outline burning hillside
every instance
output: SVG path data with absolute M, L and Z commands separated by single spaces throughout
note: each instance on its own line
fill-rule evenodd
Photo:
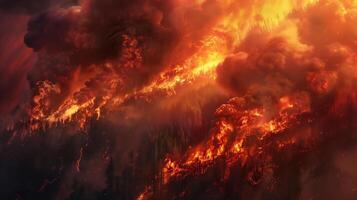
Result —
M 353 0 L 266 0 L 262 1 L 224 0 L 84 0 L 80 1 L 44 0 L 37 3 L 6 0 L 0 3 L 0 13 L 10 28 L 0 32 L 3 49 L 12 50 L 0 57 L 5 79 L 0 81 L 0 89 L 3 93 L 0 105 L 2 116 L 0 123 L 0 157 L 4 164 L 0 169 L 2 183 L 6 184 L 0 191 L 4 199 L 199 199 L 355 199 L 357 195 L 356 161 L 357 139 L 355 135 L 357 114 L 357 27 L 357 3 Z M 23 25 L 10 27 L 11 21 Z M 16 80 L 23 80 L 16 85 Z

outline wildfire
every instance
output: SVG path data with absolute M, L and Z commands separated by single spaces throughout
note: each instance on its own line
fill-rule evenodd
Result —
M 144 123 L 147 118 L 151 126 L 175 126 L 177 122 L 161 122 L 160 112 L 166 112 L 166 102 L 173 99 L 178 102 L 185 101 L 191 90 L 183 91 L 187 88 L 201 91 L 204 87 L 212 85 L 218 91 L 207 91 L 219 100 L 207 106 L 215 115 L 203 120 L 208 125 L 199 130 L 199 141 L 190 142 L 170 148 L 171 143 L 161 149 L 161 139 L 155 147 L 156 164 L 148 170 L 138 170 L 134 165 L 129 167 L 133 172 L 148 175 L 156 181 L 141 181 L 138 187 L 132 190 L 138 200 L 152 199 L 157 191 L 163 191 L 176 183 L 207 175 L 212 169 L 219 168 L 219 183 L 229 183 L 235 169 L 242 169 L 239 176 L 255 187 L 274 174 L 276 154 L 296 148 L 300 153 L 307 145 L 312 147 L 319 128 L 332 121 L 343 121 L 341 127 L 351 127 L 343 118 L 349 114 L 346 110 L 357 109 L 357 92 L 353 88 L 357 82 L 356 69 L 356 30 L 352 29 L 353 22 L 357 22 L 355 1 L 323 0 L 280 0 L 250 1 L 224 0 L 220 1 L 202 0 L 141 1 L 122 5 L 131 12 L 110 13 L 102 20 L 97 17 L 115 1 L 102 4 L 95 0 L 85 0 L 78 6 L 65 9 L 39 17 L 40 22 L 44 19 L 57 21 L 37 30 L 35 21 L 29 23 L 29 33 L 25 39 L 32 48 L 39 51 L 39 67 L 29 77 L 33 95 L 29 108 L 24 109 L 26 119 L 7 126 L 7 133 L 15 130 L 16 126 L 23 127 L 33 133 L 53 127 L 74 127 L 75 132 L 86 132 L 90 138 L 90 125 L 98 125 L 93 121 L 109 119 L 113 124 L 120 121 L 118 130 L 130 130 L 134 126 L 125 114 L 139 116 L 135 125 Z M 98 163 L 86 157 L 95 155 L 114 165 L 116 156 L 111 144 L 116 145 L 117 140 L 105 142 L 106 147 L 93 150 L 88 148 L 92 141 L 88 142 L 85 149 L 80 148 L 78 156 L 71 161 L 72 170 L 84 175 Z M 118 151 L 128 153 L 134 164 L 138 153 L 122 146 Z M 64 38 L 57 46 L 53 44 L 41 44 L 55 39 L 46 35 L 60 35 Z M 61 177 L 52 181 L 44 181 L 41 191 Z M 154 105 L 145 113 L 141 113 L 141 106 Z M 119 179 L 109 183 L 114 187 L 121 184 Z M 43 73 L 38 73 L 43 65 L 50 69 Z M 331 25 L 321 19 L 320 15 L 330 19 Z M 177 119 L 174 112 L 163 115 Z M 104 178 L 94 177 L 103 182 L 100 186 L 107 184 Z M 104 151 L 104 156 L 98 156 L 95 151 Z M 37 41 L 39 32 L 45 42 Z M 60 24 L 61 32 L 51 24 Z M 99 173 L 104 173 L 106 166 L 98 169 Z M 121 171 L 111 166 L 105 173 L 113 170 Z M 189 126 L 188 133 L 197 131 Z M 157 107 L 165 107 L 156 114 Z M 124 169 L 128 163 L 120 164 Z
M 212 35 L 207 39 L 202 42 L 203 44 L 201 48 L 193 55 L 188 59 L 184 61 L 184 64 L 174 67 L 170 70 L 166 72 L 161 73 L 156 80 L 155 80 L 150 84 L 142 89 L 139 93 L 149 93 L 156 90 L 174 91 L 177 86 L 191 83 L 199 77 L 203 76 L 206 78 L 214 80 L 216 78 L 215 74 L 215 70 L 218 64 L 222 62 L 229 51 L 227 45 L 228 45 L 224 39 L 216 35 Z
M 80 128 L 84 128 L 89 118 L 96 116 L 97 120 L 101 115 L 101 111 L 107 107 L 118 107 L 124 102 L 134 96 L 144 95 L 160 90 L 166 91 L 168 95 L 174 94 L 176 87 L 190 84 L 201 77 L 210 80 L 216 80 L 216 68 L 233 50 L 252 28 L 271 29 L 276 26 L 291 12 L 295 9 L 304 7 L 315 2 L 310 0 L 302 2 L 274 1 L 268 1 L 254 8 L 239 9 L 239 11 L 230 9 L 240 6 L 233 1 L 226 1 L 220 2 L 221 9 L 229 11 L 230 14 L 221 17 L 212 28 L 205 38 L 198 43 L 199 48 L 181 64 L 166 68 L 167 70 L 162 72 L 153 80 L 138 90 L 127 91 L 123 93 L 122 88 L 126 69 L 136 69 L 142 60 L 141 51 L 138 46 L 138 41 L 134 38 L 124 35 L 124 49 L 122 53 L 121 62 L 114 65 L 108 64 L 103 68 L 102 72 L 97 73 L 94 78 L 102 77 L 101 82 L 104 85 L 99 88 L 91 88 L 85 85 L 78 88 L 76 92 L 72 92 L 62 103 L 56 106 L 50 105 L 51 93 L 62 93 L 58 84 L 47 81 L 42 81 L 38 83 L 38 91 L 33 100 L 34 105 L 30 113 L 31 117 L 31 130 L 35 130 L 46 125 L 70 122 L 75 119 L 76 123 Z M 81 10 L 76 7 L 75 12 L 76 15 L 81 14 Z M 197 2 L 197 6 L 204 6 L 205 1 Z M 91 81 L 91 75 L 87 81 Z M 106 91 L 100 91 L 106 88 Z
M 219 157 L 223 157 L 229 162 L 228 167 L 233 164 L 249 157 L 254 157 L 261 153 L 259 149 L 265 148 L 259 144 L 263 145 L 270 136 L 276 134 L 283 134 L 284 131 L 295 125 L 300 115 L 309 111 L 309 97 L 304 94 L 297 94 L 290 97 L 282 97 L 278 102 L 284 102 L 288 99 L 291 99 L 288 107 L 279 107 L 277 114 L 273 117 L 267 117 L 270 115 L 264 108 L 242 109 L 247 102 L 241 99 L 233 99 L 227 104 L 220 107 L 216 112 L 218 119 L 216 127 L 212 129 L 211 137 L 206 143 L 199 145 L 199 147 L 187 155 L 185 160 L 176 162 L 167 157 L 162 171 L 165 184 L 174 179 L 179 179 L 195 174 L 203 174 Z M 280 148 L 295 141 L 280 141 L 277 145 Z M 254 144 L 249 144 L 248 141 L 251 137 L 255 137 L 261 141 Z M 306 103 L 300 104 L 301 99 Z M 233 141 L 229 138 L 234 138 Z

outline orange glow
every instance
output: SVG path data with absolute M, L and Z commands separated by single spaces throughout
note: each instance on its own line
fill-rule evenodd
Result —
M 354 108 L 357 101 L 356 85 L 357 79 L 356 65 L 357 61 L 357 32 L 355 28 L 357 4 L 354 0 L 250 0 L 193 0 L 171 0 L 174 7 L 169 13 L 147 6 L 150 14 L 144 16 L 145 30 L 116 30 L 108 35 L 115 45 L 115 52 L 97 62 L 91 61 L 69 67 L 66 75 L 39 81 L 34 83 L 31 107 L 27 110 L 29 119 L 26 128 L 33 132 L 53 127 L 68 127 L 80 132 L 89 132 L 94 120 L 107 120 L 114 125 L 119 124 L 118 132 L 126 129 L 133 120 L 140 129 L 148 124 L 154 127 L 159 123 L 174 127 L 162 118 L 175 119 L 176 115 L 167 110 L 174 102 L 180 106 L 191 100 L 191 93 L 198 91 L 197 104 L 187 106 L 197 111 L 199 120 L 187 120 L 190 128 L 183 127 L 185 143 L 161 148 L 161 143 L 155 146 L 155 155 L 165 156 L 155 160 L 159 163 L 146 172 L 152 180 L 146 182 L 145 190 L 136 196 L 138 200 L 145 200 L 157 190 L 175 185 L 171 183 L 207 174 L 218 165 L 223 175 L 219 177 L 222 182 L 229 180 L 232 169 L 242 169 L 244 180 L 258 186 L 262 170 L 271 172 L 275 153 L 284 151 L 312 143 L 313 137 L 319 137 L 322 133 L 311 136 L 321 121 L 339 121 L 345 113 L 339 110 Z M 68 37 L 74 37 L 74 45 L 92 45 L 92 38 L 78 36 L 74 31 Z M 80 172 L 83 152 L 81 147 L 79 157 L 73 162 L 74 170 Z M 338 117 L 325 119 L 320 112 L 340 113 Z M 85 10 L 78 6 L 73 11 L 74 15 L 82 16 Z M 186 134 L 197 135 L 198 140 L 186 141 Z M 144 35 L 158 28 L 159 35 Z M 206 105 L 199 100 L 209 101 L 214 98 L 213 104 Z M 209 98 L 198 92 L 210 92 Z M 161 40 L 161 31 L 167 38 Z M 114 159 L 107 154 L 106 160 Z M 17 125 L 10 124 L 8 130 Z M 178 115 L 180 126 L 182 116 Z M 143 110 L 138 105 L 148 107 Z M 119 150 L 125 152 L 132 149 Z M 207 110 L 212 113 L 202 113 Z M 191 125 L 197 129 L 191 130 Z M 84 42 L 76 40 L 89 40 Z
M 39 101 L 49 101 L 51 95 L 46 93 L 61 93 L 60 88 L 55 84 L 49 88 L 39 83 L 39 93 L 33 98 L 34 106 L 31 112 L 32 130 L 48 125 L 67 122 L 75 120 L 80 128 L 84 128 L 89 118 L 96 117 L 98 120 L 102 115 L 103 108 L 114 107 L 119 107 L 125 100 L 137 95 L 143 95 L 157 91 L 166 91 L 168 95 L 175 94 L 175 89 L 179 86 L 191 84 L 200 78 L 213 81 L 216 79 L 216 67 L 229 55 L 234 51 L 234 46 L 238 45 L 246 36 L 249 31 L 254 28 L 258 28 L 266 30 L 270 30 L 277 26 L 291 12 L 295 9 L 303 8 L 316 2 L 315 0 L 298 1 L 270 0 L 254 4 L 257 7 L 252 7 L 253 4 L 244 4 L 229 0 L 219 1 L 216 9 L 225 12 L 225 15 L 219 16 L 209 32 L 205 33 L 203 39 L 196 44 L 197 50 L 190 55 L 180 64 L 168 67 L 150 82 L 145 85 L 140 89 L 134 91 L 118 92 L 123 85 L 123 77 L 118 76 L 113 74 L 117 67 L 109 64 L 104 67 L 107 71 L 114 71 L 110 74 L 104 71 L 95 73 L 94 77 L 101 76 L 106 77 L 103 81 L 106 90 L 99 92 L 102 88 L 87 88 L 83 85 L 74 87 L 76 92 L 72 92 L 60 105 L 56 106 L 51 105 Z M 124 35 L 123 37 L 124 41 L 123 60 L 130 58 L 136 58 L 135 62 L 122 63 L 123 69 L 135 69 L 136 65 L 142 62 L 141 51 L 138 47 L 138 43 L 134 38 Z M 188 2 L 185 1 L 176 1 L 177 5 L 179 9 Z M 205 5 L 206 1 L 195 1 L 196 6 L 200 7 Z M 81 12 L 80 7 L 76 7 L 75 10 L 77 14 Z M 92 79 L 93 75 L 87 77 L 87 81 Z M 84 95 L 86 100 L 76 96 Z M 179 52 L 183 49 L 177 49 Z M 97 93 L 101 93 L 100 97 Z
M 279 102 L 285 104 L 289 101 L 288 106 L 281 106 L 278 113 L 270 119 L 269 114 L 265 109 L 261 108 L 249 110 L 239 110 L 239 108 L 234 108 L 236 112 L 231 112 L 231 115 L 219 117 L 215 128 L 212 129 L 211 137 L 207 142 L 200 145 L 193 151 L 187 155 L 185 159 L 177 162 L 173 161 L 169 158 L 166 159 L 163 171 L 164 183 L 168 183 L 172 179 L 178 179 L 197 173 L 202 174 L 220 157 L 225 157 L 229 165 L 241 161 L 250 156 L 258 156 L 263 146 L 255 146 L 259 144 L 246 145 L 246 141 L 253 136 L 262 141 L 266 141 L 269 136 L 282 133 L 289 128 L 298 120 L 298 116 L 309 111 L 309 98 L 303 94 L 296 94 L 291 96 L 282 97 Z M 282 148 L 287 145 L 295 143 L 294 139 L 276 144 L 278 148 Z M 224 109 L 222 106 L 217 111 L 221 116 Z M 231 142 L 227 139 L 233 135 L 235 139 Z M 291 112 L 290 108 L 296 108 Z M 289 111 L 289 115 L 285 112 Z M 198 172 L 197 167 L 200 169 Z
M 35 53 L 25 53 L 22 59 L 9 62 L 11 66 L 25 63 L 37 52 L 38 62 L 28 74 L 28 90 L 21 99 L 25 106 L 19 104 L 4 122 L 0 121 L 0 128 L 4 129 L 5 152 L 12 152 L 12 145 L 28 147 L 14 154 L 30 149 L 38 150 L 31 140 L 50 147 L 57 138 L 59 143 L 50 148 L 48 153 L 60 154 L 59 162 L 45 162 L 62 166 L 43 169 L 44 174 L 58 173 L 58 182 L 52 186 L 66 189 L 72 187 L 80 195 L 86 195 L 86 187 L 90 187 L 105 195 L 142 200 L 171 198 L 176 199 L 190 199 L 200 191 L 206 197 L 216 192 L 223 192 L 221 198 L 247 198 L 257 188 L 257 196 L 275 192 L 274 187 L 283 187 L 278 189 L 289 189 L 289 195 L 310 195 L 312 183 L 305 187 L 296 187 L 298 183 L 311 182 L 304 176 L 321 165 L 303 168 L 307 162 L 322 155 L 335 163 L 335 153 L 330 157 L 324 155 L 320 149 L 331 152 L 346 148 L 343 143 L 351 137 L 341 137 L 342 133 L 349 134 L 355 131 L 357 104 L 357 0 L 164 0 L 116 2 L 112 0 L 82 0 L 74 7 L 59 6 L 36 17 L 29 22 L 25 42 Z M 71 156 L 62 156 L 61 148 L 68 148 Z M 30 142 L 16 141 L 17 137 L 30 137 Z M 285 182 L 289 182 L 294 179 L 294 187 L 285 187 Z M 34 159 L 31 164 L 43 163 L 41 159 Z M 305 156 L 308 152 L 317 150 L 313 156 Z M 42 190 L 52 181 L 45 181 Z M 298 174 L 290 177 L 289 170 Z M 53 40 L 60 38 L 58 45 Z

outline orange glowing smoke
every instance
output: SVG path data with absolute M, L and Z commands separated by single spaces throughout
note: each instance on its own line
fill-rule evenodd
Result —
M 97 68 L 95 74 L 90 76 L 81 74 L 82 78 L 87 77 L 87 82 L 92 80 L 99 79 L 103 85 L 93 88 L 87 85 L 80 84 L 63 99 L 61 103 L 54 105 L 48 103 L 53 101 L 50 93 L 64 93 L 58 83 L 53 83 L 49 81 L 42 81 L 38 83 L 37 95 L 33 98 L 34 106 L 30 113 L 31 117 L 31 129 L 35 130 L 40 127 L 44 127 L 59 123 L 74 121 L 80 128 L 84 128 L 89 118 L 95 117 L 99 118 L 103 109 L 111 109 L 118 106 L 133 96 L 151 93 L 154 91 L 161 90 L 165 91 L 169 94 L 174 94 L 175 88 L 182 85 L 193 84 L 198 77 L 203 77 L 208 80 L 215 80 L 216 76 L 215 71 L 218 64 L 234 51 L 234 47 L 240 43 L 251 29 L 256 28 L 260 28 L 264 30 L 270 30 L 277 25 L 293 10 L 299 8 L 303 8 L 316 1 L 282 1 L 270 0 L 263 3 L 245 3 L 238 1 L 225 0 L 217 2 L 203 1 L 176 1 L 177 15 L 172 17 L 180 19 L 180 17 L 191 9 L 212 9 L 216 14 L 201 12 L 206 15 L 211 15 L 212 22 L 209 22 L 210 26 L 202 35 L 201 40 L 192 42 L 183 39 L 171 55 L 181 55 L 185 59 L 177 58 L 181 62 L 172 66 L 167 66 L 165 70 L 161 72 L 151 81 L 141 87 L 134 90 L 123 91 L 125 75 L 124 69 L 132 69 L 138 67 L 142 61 L 141 50 L 137 47 L 138 43 L 136 39 L 123 35 L 124 41 L 122 54 L 119 63 L 109 64 L 104 64 L 101 66 L 93 66 L 90 68 Z M 188 55 L 184 55 L 184 51 L 187 46 L 194 46 L 195 51 Z M 73 15 L 81 15 L 81 7 L 76 7 L 72 9 Z M 187 23 L 187 29 L 194 29 L 198 27 L 191 27 Z M 188 38 L 191 30 L 185 30 Z M 75 81 L 71 84 L 78 85 Z
M 172 0 L 174 8 L 164 21 L 164 15 L 149 6 L 144 5 L 151 25 L 161 30 L 170 29 L 162 24 L 169 22 L 178 36 L 169 51 L 159 63 L 147 62 L 151 51 L 142 36 L 126 33 L 110 33 L 109 38 L 118 36 L 120 43 L 120 49 L 115 58 L 108 58 L 88 64 L 71 66 L 66 75 L 54 78 L 37 81 L 33 90 L 32 106 L 29 110 L 29 130 L 34 131 L 51 126 L 71 125 L 84 130 L 91 120 L 105 118 L 107 113 L 116 111 L 127 102 L 144 97 L 150 101 L 150 97 L 158 92 L 163 93 L 165 97 L 175 98 L 176 90 L 188 86 L 198 86 L 202 80 L 221 86 L 231 99 L 215 111 L 215 125 L 210 130 L 204 141 L 188 149 L 184 156 L 169 155 L 163 159 L 163 167 L 158 171 L 164 185 L 190 177 L 203 175 L 220 160 L 224 160 L 225 170 L 223 180 L 228 178 L 231 166 L 238 164 L 243 167 L 259 158 L 257 166 L 265 165 L 257 172 L 273 168 L 267 148 L 281 151 L 300 142 L 306 136 L 289 135 L 289 131 L 304 123 L 311 123 L 303 117 L 314 114 L 313 106 L 341 88 L 347 91 L 355 86 L 357 75 L 355 71 L 357 31 L 352 28 L 351 22 L 357 22 L 356 2 L 351 0 L 342 1 L 334 0 L 319 1 L 315 0 L 282 0 L 248 1 L 224 0 L 220 1 L 202 0 Z M 66 37 L 77 49 L 81 46 L 91 46 L 91 38 L 75 29 Z M 61 12 L 59 14 L 81 19 L 87 17 L 86 9 L 90 1 L 83 1 L 82 5 Z M 260 183 L 253 169 L 246 174 L 246 179 L 254 185 Z M 148 186 L 138 199 L 146 199 L 154 186 Z M 331 100 L 336 108 L 347 102 L 339 98 Z M 82 148 L 76 165 L 79 172 L 83 150 Z M 319 19 L 320 15 L 330 20 L 334 27 Z M 320 32 L 316 33 L 316 27 L 321 28 Z M 355 92 L 352 98 L 356 102 Z
M 215 166 L 220 160 L 224 160 L 225 171 L 222 182 L 228 178 L 232 166 L 238 164 L 243 168 L 247 165 L 254 166 L 246 175 L 247 181 L 254 185 L 259 184 L 263 173 L 273 173 L 274 167 L 269 152 L 273 151 L 278 152 L 295 145 L 313 144 L 316 136 L 304 133 L 300 135 L 293 133 L 297 127 L 312 123 L 315 119 L 307 117 L 322 111 L 311 106 L 319 107 L 318 102 L 325 103 L 331 94 L 342 88 L 349 88 L 356 83 L 355 69 L 356 51 L 356 44 L 346 42 L 344 35 L 353 40 L 357 36 L 355 30 L 348 28 L 351 19 L 356 22 L 355 9 L 357 5 L 352 1 L 328 1 L 312 2 L 310 10 L 303 15 L 304 9 L 293 14 L 302 18 L 299 22 L 289 19 L 275 22 L 282 25 L 275 29 L 269 26 L 268 30 L 275 30 L 271 33 L 267 33 L 261 37 L 272 38 L 271 43 L 265 46 L 258 46 L 260 41 L 251 41 L 247 44 L 243 44 L 243 51 L 230 56 L 225 55 L 226 61 L 222 64 L 224 69 L 220 69 L 224 74 L 220 76 L 220 81 L 242 97 L 232 98 L 228 103 L 221 106 L 216 110 L 216 123 L 209 133 L 207 140 L 188 150 L 184 156 L 169 155 L 165 160 L 160 173 L 163 185 L 169 185 L 175 181 L 179 182 L 191 177 L 204 175 L 210 167 Z M 309 31 L 316 30 L 312 21 L 323 27 L 330 37 L 309 40 L 316 37 Z M 336 17 L 335 26 L 344 30 L 342 32 L 330 30 L 330 26 L 321 21 L 314 21 Z M 283 5 L 283 9 L 278 7 L 276 12 L 270 10 L 270 14 L 280 12 L 285 13 L 283 20 L 293 8 L 298 9 L 295 5 L 278 4 Z M 333 104 L 328 106 L 332 106 L 335 113 L 337 108 Z M 350 98 L 355 99 L 353 91 Z M 338 98 L 333 100 L 338 102 L 342 99 Z M 253 47 L 245 45 L 258 45 Z M 347 70 L 351 74 L 346 74 Z M 224 27 L 228 29 L 233 27 Z M 265 16 L 264 12 L 261 16 Z M 315 16 L 319 14 L 323 16 Z

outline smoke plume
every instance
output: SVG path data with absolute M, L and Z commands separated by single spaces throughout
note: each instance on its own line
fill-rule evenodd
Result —
M 103 0 L 61 1 L 0 1 L 1 15 L 6 16 L 1 21 L 11 28 L 0 32 L 1 47 L 8 50 L 0 57 L 2 74 L 0 78 L 0 113 L 6 113 L 0 123 L 0 158 L 4 164 L 0 168 L 1 183 L 0 194 L 5 199 L 218 199 L 354 199 L 356 195 L 357 179 L 354 171 L 357 139 L 355 135 L 357 104 L 356 75 L 357 47 L 357 4 L 351 0 L 290 1 L 274 0 L 257 1 L 201 0 Z

